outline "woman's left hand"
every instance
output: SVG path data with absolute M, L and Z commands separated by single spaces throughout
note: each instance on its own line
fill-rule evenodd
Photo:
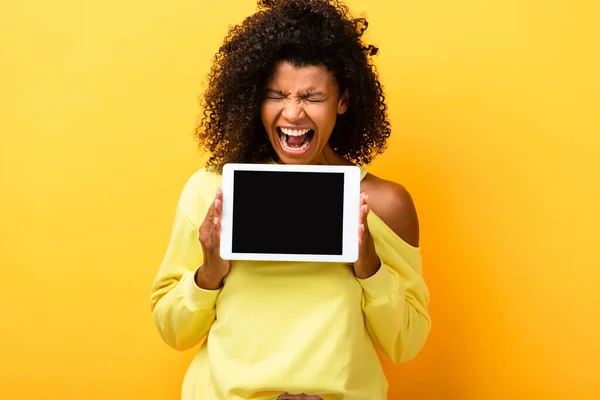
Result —
M 361 279 L 365 279 L 373 275 L 379 270 L 381 263 L 379 256 L 377 255 L 373 239 L 370 233 L 367 222 L 367 217 L 370 210 L 368 203 L 368 197 L 365 193 L 361 193 L 360 197 L 359 212 L 359 233 L 358 231 L 359 243 L 358 259 L 353 266 L 355 276 Z

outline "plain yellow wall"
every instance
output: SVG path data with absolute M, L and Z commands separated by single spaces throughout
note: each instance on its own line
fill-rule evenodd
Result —
M 373 173 L 405 183 L 413 195 L 420 213 L 425 272 L 432 294 L 433 331 L 425 348 L 416 360 L 400 367 L 385 366 L 391 382 L 390 399 L 600 399 L 600 246 L 599 231 L 600 181 L 600 4 L 597 0 L 397 1 L 354 0 L 349 3 L 357 15 L 365 11 L 370 23 L 368 38 L 382 49 L 376 61 L 387 93 L 394 133 L 388 152 L 372 166 Z M 151 321 L 148 302 L 149 288 L 166 246 L 178 195 L 187 177 L 203 164 L 191 135 L 198 111 L 197 100 L 211 59 L 229 26 L 255 10 L 255 1 L 121 1 L 29 0 L 3 3 L 0 15 L 0 278 L 0 399 L 175 399 L 192 352 L 179 353 L 163 344 Z

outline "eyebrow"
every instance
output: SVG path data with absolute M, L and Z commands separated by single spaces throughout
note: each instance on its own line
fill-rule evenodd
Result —
M 299 95 L 300 97 L 319 96 L 325 96 L 325 93 L 312 89 L 308 89 Z M 286 95 L 283 91 L 276 89 L 271 88 L 267 88 L 267 93 L 278 94 L 276 95 L 286 96 Z
M 308 90 L 304 92 L 299 96 L 325 96 L 325 94 L 319 91 L 315 90 Z

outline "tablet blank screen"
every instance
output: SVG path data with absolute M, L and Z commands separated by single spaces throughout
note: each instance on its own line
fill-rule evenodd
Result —
M 237 253 L 307 254 L 328 255 L 342 255 L 343 231 L 344 173 L 254 171 L 234 171 L 233 221 L 232 228 L 232 252 Z

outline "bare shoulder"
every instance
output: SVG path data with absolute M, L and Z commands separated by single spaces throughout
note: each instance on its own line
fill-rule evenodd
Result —
M 419 226 L 417 212 L 411 195 L 405 187 L 397 183 L 380 178 L 368 173 L 361 183 L 361 190 L 368 195 L 368 204 L 372 211 L 378 216 L 401 238 L 410 245 L 417 247 L 419 246 Z

